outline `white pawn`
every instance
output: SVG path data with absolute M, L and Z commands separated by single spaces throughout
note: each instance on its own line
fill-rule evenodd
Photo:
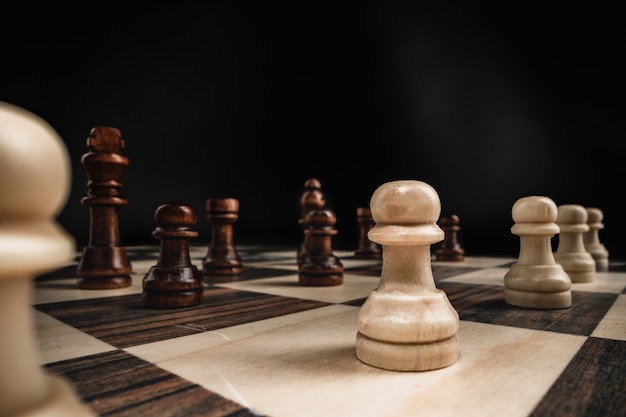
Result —
M 569 276 L 572 283 L 583 283 L 594 282 L 596 275 L 596 267 L 595 262 L 590 253 L 586 251 L 583 241 L 583 234 L 589 230 L 587 222 L 587 211 L 583 206 L 575 204 L 566 204 L 558 206 L 558 214 L 556 222 L 560 229 L 558 246 L 556 252 L 554 253 L 555 261 L 560 264 Z
M 371 197 L 370 208 L 375 224 L 368 233 L 368 239 L 382 245 L 382 271 L 379 287 L 371 292 L 357 314 L 356 357 L 371 366 L 394 371 L 424 371 L 446 367 L 456 362 L 459 355 L 457 332 L 459 328 L 459 317 L 444 291 L 436 288 L 432 272 L 430 245 L 443 240 L 445 232 L 435 223 L 439 218 L 441 208 L 438 194 L 429 184 L 415 180 L 400 180 L 386 183 L 377 188 Z
M 75 255 L 74 241 L 54 220 L 69 195 L 71 170 L 67 151 L 59 136 L 45 121 L 25 110 L 0 101 L 0 188 L 2 195 L 0 202 L 0 335 L 0 416 L 38 417 L 59 417 L 90 416 L 94 415 L 78 398 L 65 380 L 48 373 L 40 366 L 32 316 L 31 297 L 32 279 L 41 273 L 56 269 L 72 261 Z
M 592 207 L 587 207 L 586 210 L 588 215 L 587 222 L 590 231 L 583 233 L 583 240 L 585 248 L 592 256 L 596 263 L 596 269 L 599 271 L 607 271 L 609 266 L 609 254 L 604 244 L 601 243 L 599 237 L 599 230 L 604 228 L 602 221 L 604 216 L 602 211 L 598 208 Z
M 512 216 L 515 223 L 511 228 L 511 232 L 520 237 L 520 248 L 518 260 L 511 267 L 504 277 L 505 293 L 504 291 L 505 302 L 511 305 L 528 308 L 545 309 L 567 308 L 571 306 L 571 280 L 561 265 L 556 263 L 551 245 L 551 238 L 561 230 L 556 223 L 558 212 L 556 204 L 550 198 L 543 196 L 529 196 L 518 199 L 514 204 L 512 210 Z

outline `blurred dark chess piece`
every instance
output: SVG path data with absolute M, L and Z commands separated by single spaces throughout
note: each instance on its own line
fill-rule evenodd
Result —
M 307 241 L 307 251 L 299 263 L 298 267 L 299 277 L 299 284 L 305 286 L 330 286 L 341 285 L 343 282 L 343 265 L 337 256 L 334 255 L 332 244 L 332 237 L 337 234 L 335 213 L 329 209 L 311 210 L 304 219 L 306 241 Z
M 88 177 L 88 195 L 81 199 L 81 204 L 90 207 L 90 228 L 88 245 L 84 248 L 77 268 L 78 280 L 78 289 L 108 289 L 128 287 L 132 284 L 131 276 L 132 268 L 125 247 L 120 245 L 119 222 L 119 208 L 127 203 L 127 199 L 121 195 L 122 177 L 128 165 L 128 158 L 120 152 L 125 147 L 119 129 L 108 127 L 97 127 L 92 129 L 87 140 L 88 152 L 83 155 L 81 160 Z
M 239 205 L 239 200 L 232 198 L 217 198 L 206 200 L 207 218 L 211 226 L 211 240 L 206 257 L 203 261 L 203 273 L 206 275 L 240 275 L 243 271 L 243 263 L 241 258 L 234 243 L 233 232 L 233 223 L 238 219 Z
M 464 261 L 465 257 L 465 252 L 458 241 L 458 233 L 460 230 L 460 220 L 458 216 L 454 214 L 442 216 L 439 221 L 439 225 L 444 232 L 444 239 L 435 252 L 435 261 Z
M 143 304 L 148 307 L 164 309 L 186 307 L 196 305 L 203 301 L 204 279 L 197 267 L 191 263 L 189 251 L 191 238 L 197 237 L 198 233 L 194 227 L 197 222 L 197 218 L 191 206 L 183 203 L 169 203 L 158 206 L 154 215 L 156 227 L 152 235 L 161 240 L 159 257 L 156 265 L 152 266 L 143 280 Z
M 355 251 L 355 257 L 361 259 L 381 259 L 382 255 L 382 250 L 380 245 L 370 240 L 367 235 L 369 231 L 374 225 L 375 223 L 372 217 L 370 207 L 358 207 L 356 210 L 357 220 L 359 227 L 359 232 L 360 236 L 357 248 Z
M 301 216 L 298 222 L 304 230 L 306 229 L 305 220 L 308 213 L 313 210 L 319 210 L 324 208 L 326 204 L 325 198 L 321 190 L 321 184 L 319 180 L 315 178 L 311 178 L 306 181 L 304 185 L 304 191 L 300 199 L 301 211 Z M 306 233 L 303 233 L 303 241 L 297 253 L 297 258 L 298 264 L 305 255 L 306 257 L 308 243 L 307 241 L 308 237 Z

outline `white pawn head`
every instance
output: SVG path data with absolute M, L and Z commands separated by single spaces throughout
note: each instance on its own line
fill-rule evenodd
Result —
M 560 233 L 583 233 L 588 231 L 589 227 L 587 224 L 588 216 L 587 211 L 584 206 L 576 204 L 565 204 L 558 207 L 558 212 L 557 223 L 560 228 Z
M 551 235 L 558 234 L 560 229 L 556 222 L 558 215 L 558 209 L 556 203 L 548 197 L 544 196 L 527 196 L 519 199 L 515 202 L 512 208 L 512 217 L 515 223 L 511 230 L 513 234 L 522 235 Z
M 67 200 L 70 188 L 71 168 L 67 151 L 61 138 L 47 122 L 27 110 L 4 102 L 0 102 L 0 188 L 2 195 L 0 202 L 0 263 L 2 267 L 0 277 L 30 270 L 35 273 L 47 269 L 71 258 L 74 253 L 74 241 L 55 222 L 55 218 Z
M 376 225 L 368 232 L 368 239 L 383 245 L 429 245 L 443 240 L 445 232 L 436 224 L 441 212 L 441 205 L 439 197 L 435 189 L 427 183 L 416 180 L 399 180 L 382 184 L 374 192 L 370 201 L 371 213 Z

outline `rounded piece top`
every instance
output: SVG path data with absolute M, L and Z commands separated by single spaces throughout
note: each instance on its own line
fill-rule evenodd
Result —
M 210 198 L 206 200 L 206 210 L 209 212 L 239 212 L 239 200 L 235 198 Z
M 0 279 L 32 276 L 57 267 L 72 260 L 75 254 L 75 241 L 54 219 L 66 202 L 70 190 L 71 168 L 68 152 L 60 136 L 45 120 L 20 107 L 0 101 L 0 189 L 4 192 L 0 204 Z
M 587 207 L 586 209 L 588 217 L 586 221 L 590 224 L 598 224 L 602 222 L 603 218 L 603 213 L 599 208 L 593 207 Z
M 441 241 L 444 237 L 444 231 L 436 224 L 441 212 L 441 206 L 439 197 L 436 191 L 431 185 L 419 180 L 398 180 L 382 184 L 374 192 L 370 201 L 370 210 L 376 225 L 368 233 L 368 239 L 383 245 L 426 245 Z
M 90 150 L 95 152 L 114 153 L 119 153 L 125 147 L 124 141 L 121 137 L 121 133 L 118 128 L 100 126 L 102 127 L 93 127 L 87 140 L 87 145 Z
M 59 213 L 69 196 L 71 176 L 71 167 L 67 150 L 60 136 L 46 121 L 26 110 L 8 103 L 0 102 L 0 187 L 3 191 L 3 196 L 0 202 L 0 219 L 21 219 L 25 218 L 44 219 L 52 219 Z
M 319 180 L 316 178 L 310 178 L 305 181 L 304 188 L 309 189 L 319 189 L 321 188 L 321 184 Z
M 559 225 L 561 233 L 566 232 L 576 233 L 579 232 L 581 233 L 589 230 L 589 226 L 587 224 L 587 219 L 588 217 L 587 212 L 584 206 L 575 204 L 566 204 L 558 206 L 557 224 Z
M 154 217 L 157 225 L 163 227 L 179 227 L 194 226 L 198 220 L 194 210 L 190 205 L 185 203 L 172 202 L 170 203 L 166 203 L 161 205 L 156 209 Z
M 515 234 L 529 234 L 546 235 L 559 233 L 560 229 L 556 222 L 558 215 L 558 209 L 556 204 L 551 198 L 544 196 L 527 196 L 519 199 L 515 202 L 512 208 L 512 217 L 515 223 L 511 230 Z

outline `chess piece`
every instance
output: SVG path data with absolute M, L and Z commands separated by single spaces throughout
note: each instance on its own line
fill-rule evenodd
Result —
M 306 229 L 305 220 L 308 213 L 313 210 L 323 209 L 325 207 L 326 203 L 324 196 L 321 190 L 321 184 L 319 180 L 315 178 L 311 178 L 306 181 L 304 185 L 305 189 L 300 199 L 301 211 L 301 216 L 298 222 L 303 229 L 303 241 L 297 253 L 298 264 L 304 256 L 306 256 L 308 242 L 307 241 L 308 236 L 304 231 Z
M 196 305 L 203 301 L 203 294 L 204 280 L 196 266 L 191 263 L 189 251 L 191 238 L 197 237 L 198 233 L 194 228 L 197 218 L 191 206 L 183 203 L 166 203 L 158 207 L 155 212 L 155 222 L 157 226 L 151 235 L 161 240 L 160 251 L 157 264 L 152 266 L 143 280 L 143 304 L 148 307 L 164 309 L 186 307 Z
M 575 204 L 565 204 L 559 206 L 556 222 L 560 229 L 559 238 L 557 249 L 554 254 L 555 261 L 560 264 L 569 276 L 572 283 L 581 283 L 592 282 L 595 280 L 596 272 L 595 262 L 591 254 L 585 250 L 583 239 L 583 233 L 587 232 L 589 228 L 587 221 L 588 216 L 585 207 Z
M 435 259 L 438 261 L 464 261 L 465 257 L 465 252 L 458 241 L 458 233 L 460 230 L 460 220 L 458 216 L 454 214 L 442 216 L 439 221 L 439 225 L 444 232 L 444 239 L 435 252 Z
M 604 224 L 602 222 L 604 216 L 602 211 L 598 208 L 594 207 L 586 207 L 587 215 L 587 223 L 590 229 L 582 235 L 585 248 L 591 255 L 595 261 L 597 271 L 608 271 L 609 267 L 609 254 L 604 244 L 602 244 L 599 238 L 599 231 L 604 228 Z
M 370 239 L 382 245 L 383 250 L 381 278 L 377 289 L 372 291 L 358 312 L 357 319 L 356 356 L 359 360 L 374 367 L 399 371 L 427 371 L 449 366 L 457 361 L 459 354 L 457 332 L 459 328 L 459 316 L 443 290 L 436 288 L 431 265 L 431 245 L 442 240 L 445 236 L 443 231 L 436 223 L 441 210 L 439 195 L 428 183 L 415 180 L 400 180 L 386 183 L 377 188 L 370 199 L 371 212 L 376 224 L 368 234 Z
M 55 218 L 68 198 L 71 176 L 69 157 L 62 140 L 49 124 L 35 115 L 19 107 L 0 102 L 0 187 L 4 195 L 0 202 L 0 334 L 0 415 L 31 417 L 63 416 L 74 417 L 95 415 L 80 400 L 67 380 L 49 373 L 40 365 L 31 307 L 32 280 L 37 276 L 72 262 L 75 256 L 75 243 L 71 236 L 56 223 Z
M 343 284 L 343 265 L 337 256 L 334 254 L 332 246 L 332 237 L 337 234 L 336 223 L 336 217 L 333 211 L 329 209 L 311 210 L 304 219 L 306 241 L 308 242 L 306 253 L 301 260 L 298 266 L 299 284 L 305 286 L 333 286 Z
M 206 202 L 207 218 L 211 226 L 211 240 L 207 254 L 203 262 L 203 273 L 206 275 L 240 275 L 243 271 L 243 263 L 241 258 L 234 243 L 233 232 L 233 223 L 238 219 L 239 205 L 239 200 L 232 198 L 219 198 L 217 199 L 208 199 Z
M 504 277 L 504 292 L 505 302 L 511 305 L 522 307 L 540 309 L 550 309 L 567 308 L 571 306 L 571 280 L 561 265 L 556 263 L 551 245 L 551 238 L 560 231 L 559 227 L 556 223 L 558 212 L 557 206 L 551 198 L 543 196 L 529 196 L 518 199 L 512 207 L 512 217 L 515 223 L 511 228 L 511 232 L 520 237 L 520 247 L 518 260 L 514 263 Z
M 121 194 L 122 176 L 128 165 L 128 158 L 121 153 L 124 143 L 119 130 L 111 127 L 97 127 L 92 129 L 87 140 L 88 152 L 82 156 L 81 161 L 88 175 L 88 195 L 82 198 L 81 203 L 90 208 L 90 229 L 88 245 L 84 248 L 77 268 L 79 289 L 108 289 L 128 287 L 132 284 L 131 274 L 132 268 L 125 247 L 120 245 L 119 224 L 119 208 L 128 202 Z
M 382 255 L 382 251 L 379 245 L 368 238 L 367 234 L 375 224 L 371 214 L 371 211 L 369 207 L 358 207 L 356 211 L 358 226 L 359 224 L 359 239 L 357 248 L 355 251 L 355 257 L 361 259 L 381 259 Z

